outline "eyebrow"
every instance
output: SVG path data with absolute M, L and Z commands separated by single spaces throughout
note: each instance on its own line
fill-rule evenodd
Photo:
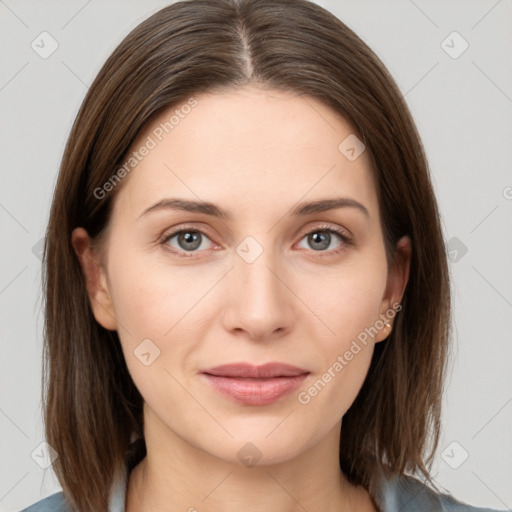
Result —
M 185 211 L 195 213 L 201 213 L 215 217 L 224 220 L 232 220 L 233 216 L 230 212 L 210 202 L 169 198 L 161 200 L 144 210 L 139 217 L 139 218 L 156 211 L 167 210 Z M 370 217 L 368 209 L 362 204 L 354 199 L 342 197 L 340 198 L 334 198 L 318 200 L 310 202 L 303 202 L 298 204 L 292 208 L 290 213 L 294 216 L 302 216 L 325 212 L 331 210 L 342 208 L 353 208 L 363 213 L 366 217 Z

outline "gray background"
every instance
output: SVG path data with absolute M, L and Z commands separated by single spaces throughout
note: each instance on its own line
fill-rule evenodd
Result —
M 433 473 L 437 482 L 463 501 L 503 509 L 512 507 L 512 377 L 510 372 L 512 319 L 512 58 L 512 0 L 450 1 L 405 0 L 387 1 L 318 1 L 356 31 L 378 54 L 394 76 L 407 99 L 425 145 L 442 214 L 444 234 L 449 243 L 454 292 L 454 360 L 446 389 L 442 440 Z M 70 127 L 89 85 L 105 59 L 132 27 L 169 2 L 101 1 L 97 0 L 56 2 L 0 0 L 0 42 L 1 174 L 0 203 L 1 242 L 0 281 L 1 346 L 0 429 L 0 511 L 15 511 L 60 489 L 51 468 L 43 469 L 37 462 L 42 440 L 40 393 L 42 328 L 39 245 L 44 230 L 59 162 Z M 59 43 L 56 51 L 44 60 L 30 45 L 45 30 Z M 458 35 L 447 37 L 455 30 L 470 46 L 459 56 L 464 43 Z

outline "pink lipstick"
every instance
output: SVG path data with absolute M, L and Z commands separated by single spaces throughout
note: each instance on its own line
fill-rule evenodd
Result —
M 227 364 L 199 371 L 216 390 L 238 402 L 250 405 L 268 405 L 287 395 L 300 386 L 309 373 L 307 370 L 281 363 L 269 363 L 259 366 L 255 366 L 248 363 L 237 363 L 233 364 Z

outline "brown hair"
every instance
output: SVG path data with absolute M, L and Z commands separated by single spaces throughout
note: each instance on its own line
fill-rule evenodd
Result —
M 169 5 L 138 25 L 111 54 L 92 84 L 77 115 L 64 152 L 50 214 L 44 250 L 45 334 L 43 385 L 44 419 L 48 443 L 60 454 L 53 466 L 68 501 L 79 511 L 106 511 L 110 486 L 130 450 L 132 467 L 144 456 L 142 398 L 129 375 L 117 333 L 100 327 L 92 313 L 81 268 L 71 244 L 71 231 L 80 225 L 97 241 L 108 225 L 112 202 L 122 184 L 99 201 L 93 191 L 103 186 L 120 166 L 132 142 L 151 117 L 163 109 L 187 100 L 191 95 L 254 83 L 266 88 L 292 92 L 319 99 L 350 122 L 371 157 L 389 266 L 393 263 L 395 244 L 404 235 L 411 237 L 412 253 L 409 281 L 390 337 L 376 346 L 368 375 L 360 392 L 343 419 L 340 466 L 351 482 L 370 488 L 379 466 L 397 474 L 420 472 L 427 477 L 439 438 L 441 397 L 450 327 L 450 292 L 448 268 L 438 209 L 422 144 L 407 106 L 392 77 L 372 50 L 342 22 L 326 10 L 306 0 L 188 0 Z

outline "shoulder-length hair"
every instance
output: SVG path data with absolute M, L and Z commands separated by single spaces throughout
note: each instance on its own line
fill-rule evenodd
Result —
M 422 143 L 400 89 L 374 52 L 348 27 L 328 11 L 306 0 L 188 0 L 171 4 L 142 22 L 122 41 L 102 67 L 82 103 L 65 148 L 54 195 L 44 247 L 45 334 L 43 384 L 44 421 L 48 443 L 60 454 L 52 466 L 70 503 L 80 511 L 106 511 L 111 484 L 130 453 L 132 466 L 144 456 L 142 399 L 127 369 L 117 332 L 104 329 L 93 317 L 82 271 L 71 244 L 72 229 L 81 226 L 97 241 L 108 225 L 112 202 L 122 183 L 100 199 L 97 192 L 121 166 L 131 143 L 151 117 L 163 109 L 186 102 L 192 95 L 252 84 L 318 99 L 349 121 L 369 154 L 376 185 L 388 265 L 393 265 L 395 244 L 404 234 L 411 238 L 412 252 L 409 280 L 393 330 L 387 340 L 376 345 L 368 375 L 354 403 L 343 417 L 340 466 L 351 482 L 370 488 L 379 468 L 397 474 L 408 472 L 428 476 L 439 438 L 441 397 L 450 327 L 450 291 L 448 267 L 438 208 Z

